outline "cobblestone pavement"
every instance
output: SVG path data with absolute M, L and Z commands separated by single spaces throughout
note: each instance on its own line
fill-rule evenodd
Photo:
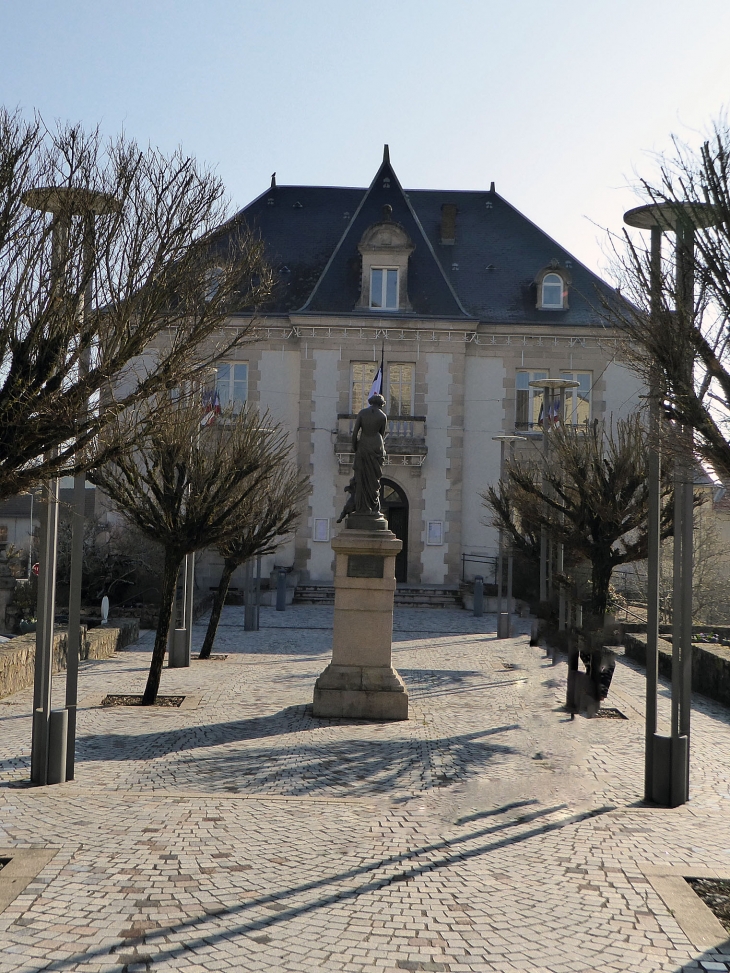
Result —
M 241 608 L 226 608 L 215 650 L 229 657 L 164 671 L 161 692 L 198 698 L 197 709 L 99 708 L 105 692 L 142 692 L 152 644 L 152 632 L 111 660 L 83 665 L 76 781 L 45 789 L 28 787 L 31 691 L 0 700 L 0 848 L 55 848 L 54 858 L 0 916 L 0 971 L 288 971 L 364 973 L 494 971 L 635 973 L 730 968 L 730 942 L 714 952 L 691 940 L 646 876 L 653 866 L 683 865 L 686 873 L 711 868 L 730 878 L 730 722 L 727 710 L 697 697 L 693 714 L 691 802 L 677 810 L 642 806 L 644 678 L 640 669 L 620 660 L 609 700 L 628 720 L 569 720 L 563 710 L 566 664 L 554 665 L 522 635 L 497 642 L 494 616 L 475 619 L 464 611 L 397 609 L 393 658 L 410 691 L 411 719 L 401 724 L 314 720 L 310 708 L 314 680 L 329 660 L 332 608 L 298 606 L 282 614 L 264 609 L 259 633 L 243 633 Z M 661 687 L 660 718 L 668 723 L 668 688 Z M 53 690 L 61 701 L 64 679 L 57 677 Z

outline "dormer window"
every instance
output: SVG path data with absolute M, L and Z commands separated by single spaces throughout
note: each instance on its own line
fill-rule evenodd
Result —
M 372 267 L 370 275 L 370 307 L 374 309 L 391 310 L 397 310 L 399 305 L 398 300 L 398 268 L 384 268 Z
M 542 306 L 545 308 L 563 308 L 563 280 L 558 274 L 550 273 L 543 278 L 542 287 Z
M 568 279 L 566 274 L 556 271 L 554 261 L 550 266 L 541 272 L 536 278 L 537 292 L 537 308 L 545 310 L 565 310 L 568 306 Z
M 371 311 L 408 312 L 411 308 L 408 298 L 408 261 L 414 246 L 402 226 L 393 220 L 391 207 L 387 204 L 383 209 L 384 218 L 366 229 L 358 245 L 358 249 L 362 258 L 361 292 L 357 306 Z

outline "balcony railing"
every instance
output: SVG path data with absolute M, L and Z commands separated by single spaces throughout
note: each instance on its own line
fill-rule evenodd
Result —
M 426 435 L 426 417 L 422 416 L 389 417 L 385 445 L 387 456 L 386 465 L 399 465 L 421 467 L 427 454 Z M 355 459 L 352 449 L 352 433 L 356 416 L 352 414 L 338 414 L 336 436 L 334 448 L 340 465 L 351 465 Z

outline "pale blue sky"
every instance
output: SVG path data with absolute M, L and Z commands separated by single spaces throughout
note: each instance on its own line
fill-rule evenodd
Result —
M 624 210 L 636 202 L 628 186 L 635 172 L 652 172 L 652 151 L 667 148 L 671 131 L 696 142 L 730 97 L 730 2 L 723 0 L 512 0 L 372 0 L 368 3 L 331 0 L 0 0 L 0 93 L 5 106 L 40 111 L 45 120 L 79 121 L 113 135 L 124 127 L 128 135 L 169 150 L 179 144 L 220 172 L 236 209 L 266 189 L 272 171 L 285 184 L 369 185 L 388 141 L 395 169 L 406 188 L 486 189 L 493 179 L 499 192 L 592 268 L 601 269 L 600 233 L 590 221 L 620 230 Z

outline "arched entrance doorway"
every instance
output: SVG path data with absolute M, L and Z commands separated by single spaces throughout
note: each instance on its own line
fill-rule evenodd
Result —
M 404 491 L 395 483 L 387 479 L 381 479 L 381 494 L 380 503 L 382 512 L 388 522 L 389 529 L 401 540 L 403 545 L 400 553 L 396 556 L 395 567 L 395 574 L 396 582 L 407 582 L 408 544 L 408 501 Z

